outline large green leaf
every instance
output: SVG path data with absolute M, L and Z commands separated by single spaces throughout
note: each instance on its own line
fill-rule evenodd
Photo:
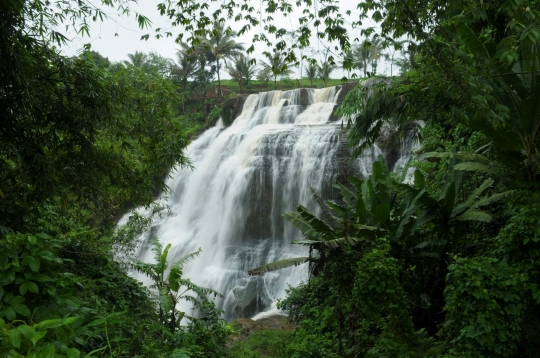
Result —
M 422 174 L 420 170 L 416 169 L 414 173 L 414 186 L 418 189 L 424 189 L 426 186 L 425 178 L 423 174 Z
M 371 179 L 367 179 L 369 180 L 366 180 L 366 187 L 369 200 L 369 204 L 371 212 L 374 213 L 377 205 L 377 201 L 375 193 Z
M 500 166 L 490 165 L 474 162 L 461 162 L 463 163 L 456 164 L 454 168 L 457 170 L 466 171 L 484 174 L 492 176 L 501 177 L 505 174 L 504 167 Z
M 512 190 L 501 193 L 494 194 L 489 197 L 484 198 L 479 200 L 472 205 L 473 208 L 478 208 L 482 206 L 488 205 L 511 197 L 515 195 L 518 191 L 516 190 Z
M 430 152 L 420 155 L 419 158 L 421 160 L 429 158 L 452 158 L 459 159 L 465 161 L 471 161 L 489 165 L 493 163 L 490 159 L 483 155 L 474 153 L 464 152 Z
M 296 216 L 292 213 L 287 213 L 283 215 L 285 218 L 299 229 L 306 235 L 327 240 L 336 238 L 334 231 L 327 223 L 322 220 L 318 218 L 306 208 L 300 205 L 297 210 L 298 212 Z
M 456 198 L 456 186 L 453 181 L 450 186 L 449 185 L 445 194 L 444 201 L 444 205 L 443 207 L 445 211 L 447 216 L 450 217 L 454 207 Z
M 445 240 L 428 240 L 416 245 L 410 249 L 423 249 L 427 247 L 438 246 L 446 245 L 447 241 Z
M 201 247 L 195 252 L 191 253 L 184 256 L 178 260 L 172 265 L 171 270 L 174 269 L 180 270 L 177 273 L 181 274 L 183 266 L 195 258 L 199 256 L 202 251 Z
M 281 269 L 293 266 L 297 266 L 309 261 L 309 257 L 296 257 L 298 258 L 293 258 L 281 260 L 258 267 L 248 271 L 249 275 L 258 275 L 264 273 Z
M 342 237 L 344 238 L 340 238 L 324 242 L 324 245 L 330 249 L 335 249 L 340 248 L 347 245 L 349 246 L 353 246 L 361 242 L 363 242 L 370 241 L 363 238 L 349 237 Z
M 367 217 L 367 212 L 365 203 L 362 197 L 359 194 L 356 204 L 356 213 L 357 223 L 364 225 L 366 223 Z
M 341 183 L 337 183 L 333 185 L 334 187 L 340 190 L 340 193 L 342 197 L 343 201 L 349 205 L 353 205 L 357 198 L 357 194 L 353 192 L 348 188 L 342 184 Z
M 469 210 L 457 217 L 456 219 L 462 221 L 477 221 L 489 223 L 492 219 L 492 215 L 489 213 L 483 211 L 473 210 Z
M 375 221 L 382 224 L 387 222 L 390 218 L 390 208 L 388 204 L 387 203 L 383 203 L 378 205 L 377 206 L 373 214 L 374 216 Z
M 485 63 L 491 61 L 490 53 L 485 46 L 480 40 L 474 33 L 471 28 L 466 25 L 464 21 L 458 21 L 456 24 L 456 29 L 459 34 L 463 37 L 465 46 L 472 52 L 477 60 Z
M 477 188 L 469 195 L 465 201 L 457 205 L 454 209 L 452 213 L 452 218 L 460 214 L 464 211 L 471 207 L 476 200 L 483 192 L 485 190 L 493 185 L 494 181 L 493 179 L 486 179 L 481 186 Z
M 162 276 L 165 271 L 167 267 L 167 262 L 168 252 L 172 246 L 170 242 L 165 248 L 162 253 L 158 262 L 159 264 L 158 266 L 160 271 L 159 272 Z

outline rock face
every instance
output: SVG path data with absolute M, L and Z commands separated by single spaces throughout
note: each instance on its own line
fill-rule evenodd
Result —
M 344 100 L 346 96 L 352 89 L 356 87 L 357 83 L 358 82 L 351 82 L 341 85 L 341 90 L 338 95 L 337 97 L 335 106 L 329 119 L 329 121 L 336 121 L 341 119 L 336 113 L 337 109 L 341 103 L 343 103 Z
M 344 100 L 346 95 L 354 88 L 355 88 L 358 83 L 359 82 L 349 82 L 347 83 L 346 83 L 341 86 L 341 92 L 340 92 L 336 101 L 336 102 L 338 105 L 342 103 Z
M 263 330 L 293 330 L 297 328 L 297 326 L 287 322 L 287 316 L 277 315 L 270 317 L 261 319 L 256 321 L 248 318 L 244 318 L 236 319 L 232 324 L 235 329 L 240 332 L 237 336 L 231 337 L 229 344 L 232 344 L 238 342 L 245 342 L 249 336 L 255 332 Z
M 224 102 L 222 108 L 221 115 L 223 122 L 225 126 L 229 126 L 234 120 L 236 118 L 241 114 L 243 107 L 248 95 L 239 95 L 229 99 Z

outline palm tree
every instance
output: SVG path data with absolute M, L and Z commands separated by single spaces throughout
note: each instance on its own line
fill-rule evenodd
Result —
M 263 82 L 264 84 L 264 88 L 266 89 L 271 76 L 272 76 L 272 72 L 270 68 L 264 67 L 262 69 L 257 72 L 257 81 Z
M 396 61 L 395 57 L 397 52 L 402 50 L 404 44 L 408 41 L 402 40 L 404 41 L 394 40 L 392 42 L 393 51 L 390 53 L 386 54 L 386 59 L 390 61 L 390 76 L 393 76 L 393 66 Z
M 367 70 L 370 56 L 370 52 L 366 40 L 359 45 L 356 45 L 353 50 L 354 58 L 353 64 L 355 68 L 360 69 L 358 70 L 363 70 L 364 77 L 368 76 L 367 75 Z
M 264 52 L 265 57 L 269 60 L 267 61 L 269 62 L 261 61 L 264 69 L 271 71 L 273 78 L 274 76 L 274 81 L 275 89 L 277 89 L 277 76 L 285 76 L 291 74 L 293 71 L 288 68 L 287 62 L 280 52 L 274 51 L 273 55 L 267 52 Z
M 148 60 L 148 55 L 142 52 L 137 51 L 133 54 L 126 54 L 129 59 L 128 61 L 124 61 L 124 62 L 127 66 L 131 66 L 142 69 L 144 67 Z
M 304 68 L 306 72 L 307 77 L 310 81 L 311 87 L 313 87 L 313 82 L 317 75 L 317 65 L 314 63 L 310 62 L 309 65 L 305 66 Z
M 359 45 L 355 46 L 353 50 L 354 58 L 353 64 L 357 69 L 361 69 L 364 73 L 364 77 L 368 76 L 367 75 L 368 66 L 371 64 L 372 70 L 375 74 L 378 61 L 382 55 L 382 46 L 380 38 L 376 38 L 371 41 L 365 40 Z
M 177 75 L 180 79 L 182 86 L 186 85 L 189 78 L 193 76 L 198 70 L 198 61 L 197 56 L 186 43 L 180 43 L 181 47 L 176 53 L 177 58 L 176 67 L 175 67 Z
M 336 70 L 337 66 L 334 64 L 332 64 L 326 60 L 317 66 L 317 72 L 318 76 L 322 79 L 325 86 L 327 86 L 326 85 L 331 73 L 335 70 Z
M 370 58 L 372 69 L 372 73 L 376 75 L 376 70 L 378 63 L 379 59 L 384 55 L 383 50 L 382 40 L 379 38 L 375 38 L 371 41 L 370 52 Z
M 232 78 L 239 83 L 239 89 L 242 93 L 243 85 L 244 83 L 248 84 L 251 79 L 255 74 L 256 70 L 256 66 L 249 58 L 242 56 L 238 56 L 235 60 L 233 65 L 228 65 L 226 68 L 227 71 Z
M 234 41 L 237 34 L 229 29 L 225 29 L 225 25 L 218 21 L 214 22 L 214 27 L 208 38 L 200 38 L 200 45 L 206 49 L 212 55 L 213 59 L 216 63 L 216 69 L 218 77 L 218 83 L 220 95 L 223 96 L 220 79 L 221 59 L 225 61 L 229 58 L 241 55 L 244 49 L 243 45 Z

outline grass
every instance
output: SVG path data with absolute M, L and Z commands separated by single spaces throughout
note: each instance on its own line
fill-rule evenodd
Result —
M 291 339 L 292 335 L 294 331 L 290 330 L 263 330 L 252 333 L 248 338 L 246 342 L 237 343 L 230 347 L 231 357 L 240 358 L 258 358 L 277 357 L 281 358 L 286 357 L 286 348 Z
M 267 83 L 261 81 L 251 80 L 249 86 L 244 86 L 242 93 L 256 93 L 275 90 L 289 90 L 297 88 L 321 88 L 334 86 L 343 84 L 342 79 L 328 79 L 326 86 L 321 79 L 315 79 L 312 87 L 310 81 L 306 78 L 300 80 L 297 79 L 293 80 L 278 80 L 275 86 L 272 80 Z M 224 91 L 232 94 L 239 94 L 239 83 L 233 80 L 221 80 L 221 85 Z M 213 85 L 218 86 L 218 82 L 214 80 Z

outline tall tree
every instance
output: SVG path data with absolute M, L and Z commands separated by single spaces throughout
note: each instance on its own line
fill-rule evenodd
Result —
M 149 60 L 149 56 L 143 52 L 137 51 L 135 53 L 131 54 L 127 54 L 127 56 L 129 60 L 124 61 L 124 63 L 128 66 L 132 66 L 141 69 L 146 65 L 148 60 Z
M 364 77 L 366 77 L 368 70 L 368 66 L 371 66 L 373 74 L 374 72 L 375 74 L 378 61 L 382 55 L 382 44 L 380 38 L 376 38 L 370 41 L 366 39 L 362 43 L 358 45 L 353 48 L 354 62 L 354 66 L 358 69 L 363 70 Z
M 176 53 L 177 58 L 176 65 L 176 70 L 180 79 L 181 84 L 185 87 L 189 78 L 190 78 L 197 72 L 199 64 L 197 56 L 186 43 L 181 43 L 181 47 Z
M 327 60 L 326 60 L 322 62 L 317 66 L 317 73 L 319 77 L 323 80 L 324 85 L 326 85 L 331 73 L 337 69 L 336 65 L 331 63 Z
M 223 95 L 220 79 L 221 61 L 222 59 L 225 63 L 229 59 L 243 54 L 244 46 L 234 40 L 237 36 L 237 34 L 229 28 L 225 28 L 225 24 L 216 20 L 213 26 L 213 30 L 209 33 L 207 37 L 200 38 L 200 45 L 210 52 L 216 64 L 216 68 L 218 79 L 218 85 L 221 98 Z
M 268 61 L 261 61 L 263 68 L 272 72 L 274 80 L 275 89 L 277 89 L 277 76 L 285 76 L 290 74 L 294 71 L 288 68 L 288 64 L 283 55 L 278 51 L 274 51 L 272 54 L 268 52 L 263 53 L 267 60 Z
M 305 69 L 306 75 L 310 82 L 311 87 L 313 87 L 313 82 L 317 75 L 317 64 L 311 62 L 303 69 Z
M 232 65 L 227 65 L 226 69 L 229 74 L 234 80 L 238 82 L 240 92 L 242 92 L 244 84 L 249 84 L 249 81 L 255 76 L 256 70 L 256 66 L 249 58 L 242 56 L 238 56 Z

